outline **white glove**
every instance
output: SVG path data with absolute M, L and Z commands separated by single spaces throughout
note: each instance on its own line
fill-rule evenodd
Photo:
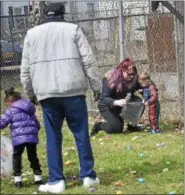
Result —
M 114 106 L 124 107 L 126 105 L 127 101 L 125 99 L 121 99 L 119 100 L 115 100 L 114 102 Z

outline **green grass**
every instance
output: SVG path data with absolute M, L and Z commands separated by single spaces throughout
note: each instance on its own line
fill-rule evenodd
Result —
M 91 140 L 95 161 L 95 169 L 101 181 L 101 185 L 96 188 L 95 194 L 114 194 L 120 191 L 124 194 L 167 194 L 172 191 L 175 191 L 175 194 L 184 194 L 184 146 L 183 142 L 184 138 L 183 136 L 173 131 L 173 126 L 166 124 L 163 128 L 165 132 L 161 135 L 151 135 L 145 132 L 135 133 L 130 133 L 115 135 L 106 135 L 102 133 Z M 63 156 L 64 163 L 69 160 L 73 162 L 71 165 L 64 165 L 64 171 L 67 181 L 67 186 L 65 194 L 87 194 L 88 190 L 83 188 L 79 180 L 71 182 L 69 178 L 74 175 L 79 176 L 79 168 L 78 157 L 76 151 L 68 150 L 75 145 L 73 137 L 71 133 L 66 126 L 63 129 L 64 140 L 63 145 L 63 153 L 69 152 L 67 156 Z M 14 187 L 13 178 L 1 181 L 1 194 L 31 194 L 37 191 L 37 186 L 33 185 L 33 175 L 25 176 L 28 180 L 24 182 L 24 188 L 18 190 Z M 44 129 L 40 130 L 40 143 L 38 146 L 38 152 L 42 166 L 44 180 L 47 181 L 48 171 L 45 146 L 46 141 Z M 25 153 L 24 152 L 23 163 L 23 172 L 32 171 L 29 167 L 29 164 Z M 136 179 L 142 176 L 145 180 L 145 183 L 139 184 Z M 163 143 L 167 144 L 163 147 L 157 147 L 156 143 Z M 133 150 L 127 150 L 125 147 L 129 145 L 133 146 Z M 117 188 L 114 184 L 119 181 L 121 186 Z M 140 138 L 134 141 L 131 140 L 135 136 L 139 136 Z M 139 158 L 139 153 L 144 153 L 144 158 Z M 130 174 L 130 170 L 135 170 L 137 174 Z M 167 173 L 162 171 L 166 168 L 170 169 Z M 172 164 L 166 164 L 167 160 Z

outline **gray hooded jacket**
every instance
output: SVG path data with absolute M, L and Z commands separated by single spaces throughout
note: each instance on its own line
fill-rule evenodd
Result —
M 21 82 L 25 92 L 29 97 L 36 96 L 38 101 L 54 97 L 67 97 L 81 95 L 85 95 L 88 88 L 88 81 L 90 85 L 90 88 L 94 91 L 100 91 L 101 87 L 101 80 L 96 61 L 90 46 L 82 30 L 75 24 L 64 22 L 48 22 L 33 28 L 28 31 L 24 41 L 21 69 Z

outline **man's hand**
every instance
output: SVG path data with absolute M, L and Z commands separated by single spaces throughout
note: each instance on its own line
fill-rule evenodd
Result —
M 31 96 L 33 97 L 29 97 L 30 102 L 34 104 L 34 105 L 38 105 L 38 102 L 36 96 Z
M 94 102 L 98 101 L 100 97 L 100 92 L 98 91 L 96 92 L 94 92 Z
M 127 101 L 128 100 L 123 99 L 119 99 L 121 100 L 115 100 L 114 103 L 115 106 L 124 107 L 126 105 Z

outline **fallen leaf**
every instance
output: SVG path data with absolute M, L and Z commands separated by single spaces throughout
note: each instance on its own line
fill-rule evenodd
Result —
M 28 180 L 28 178 L 23 178 L 23 180 L 22 178 L 23 182 L 27 182 Z
M 136 174 L 138 172 L 134 170 L 132 170 L 131 169 L 130 174 Z
M 100 172 L 104 172 L 104 168 L 101 168 L 100 166 L 99 171 Z
M 109 135 L 105 136 L 105 139 L 109 139 L 113 138 Z
M 121 191 L 116 191 L 116 194 L 123 194 L 123 192 Z
M 168 172 L 170 170 L 168 168 L 164 168 L 163 171 L 164 172 Z
M 140 138 L 139 136 L 136 136 L 132 138 L 132 141 L 134 141 Z
M 67 156 L 70 154 L 67 152 L 66 152 L 62 155 Z
M 120 181 L 117 181 L 115 184 L 116 187 L 121 187 L 122 185 Z
M 27 171 L 24 173 L 27 175 L 32 175 L 34 173 Z
M 178 188 L 183 187 L 184 187 L 184 183 L 181 183 L 177 184 L 177 186 Z
M 158 143 L 155 145 L 158 147 L 162 147 L 166 145 L 165 143 L 160 143 L 162 144 Z
M 72 164 L 74 163 L 71 161 L 67 161 L 64 163 L 67 167 L 68 166 Z

